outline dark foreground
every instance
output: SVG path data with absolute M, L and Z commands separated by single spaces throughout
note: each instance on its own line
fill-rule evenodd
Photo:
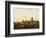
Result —
M 39 21 L 24 21 L 20 22 L 14 22 L 14 29 L 35 29 L 39 28 Z

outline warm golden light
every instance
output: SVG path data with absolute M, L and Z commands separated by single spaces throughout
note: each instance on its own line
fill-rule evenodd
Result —
M 31 20 L 31 18 L 32 16 L 34 20 L 39 20 L 39 8 L 14 8 L 13 11 L 13 18 L 14 22 L 19 22 L 23 20 Z

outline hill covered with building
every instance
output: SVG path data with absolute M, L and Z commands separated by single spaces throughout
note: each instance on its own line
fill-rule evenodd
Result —
M 35 29 L 39 28 L 39 21 L 33 20 L 33 16 L 31 19 L 32 20 L 23 20 L 20 22 L 14 22 L 14 29 Z

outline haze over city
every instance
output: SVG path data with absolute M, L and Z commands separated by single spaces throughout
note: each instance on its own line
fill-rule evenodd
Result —
M 13 18 L 14 22 L 21 22 L 23 20 L 31 20 L 31 17 L 33 17 L 33 19 L 39 21 L 39 8 L 13 8 Z

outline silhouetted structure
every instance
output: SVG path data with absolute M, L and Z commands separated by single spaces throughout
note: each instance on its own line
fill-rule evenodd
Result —
M 33 21 L 33 17 L 32 16 L 31 21 Z
M 39 21 L 37 21 L 33 20 L 33 16 L 31 19 L 32 20 L 24 20 L 26 21 L 22 20 L 22 22 L 14 22 L 14 29 L 28 29 L 28 28 L 32 29 L 35 28 L 33 29 L 38 28 L 39 28 Z

